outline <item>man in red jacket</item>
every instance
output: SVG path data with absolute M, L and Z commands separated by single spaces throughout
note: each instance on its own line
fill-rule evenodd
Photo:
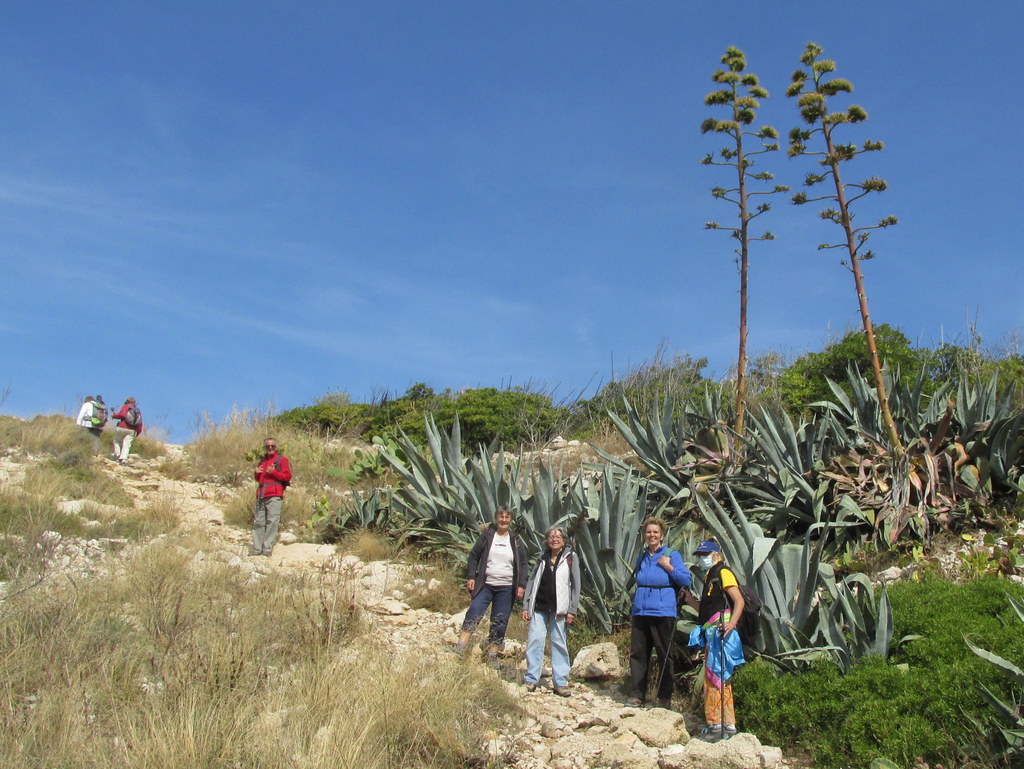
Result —
M 270 556 L 277 538 L 284 492 L 292 477 L 289 461 L 284 455 L 278 453 L 276 440 L 268 437 L 264 442 L 264 455 L 256 467 L 254 475 L 257 485 L 257 495 L 253 519 L 253 543 L 249 554 L 254 555 Z

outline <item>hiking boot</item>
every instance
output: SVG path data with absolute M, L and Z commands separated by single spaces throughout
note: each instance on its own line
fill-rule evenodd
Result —
M 499 658 L 497 652 L 487 652 L 487 663 L 490 667 L 497 668 L 500 666 Z
M 642 700 L 636 697 L 630 697 L 624 702 L 627 707 L 637 708 L 641 708 L 644 704 Z
M 723 736 L 723 730 L 720 724 L 708 724 L 698 735 L 700 739 L 706 742 L 712 743 L 720 741 Z
M 528 682 L 524 684 L 527 692 L 533 692 L 537 691 L 538 687 L 537 683 L 530 683 Z
M 455 645 L 447 649 L 448 652 L 455 655 L 460 657 L 464 657 L 466 653 L 466 645 L 463 643 L 456 643 Z
M 567 687 L 563 686 L 553 686 L 552 689 L 553 693 L 561 697 L 571 697 L 571 692 Z

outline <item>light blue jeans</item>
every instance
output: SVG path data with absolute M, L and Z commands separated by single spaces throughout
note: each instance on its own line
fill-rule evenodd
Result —
M 567 686 L 570 667 L 565 615 L 557 615 L 553 612 L 540 612 L 534 611 L 531 615 L 526 646 L 527 671 L 523 680 L 528 684 L 536 684 L 541 676 L 545 644 L 550 635 L 550 640 L 552 675 L 552 685 L 557 686 Z

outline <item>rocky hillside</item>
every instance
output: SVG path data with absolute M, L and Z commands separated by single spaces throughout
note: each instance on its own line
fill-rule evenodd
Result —
M 716 766 L 758 769 L 787 765 L 779 749 L 762 746 L 754 735 L 742 733 L 727 741 L 711 745 L 690 737 L 702 726 L 694 716 L 660 708 L 636 709 L 626 708 L 617 685 L 625 670 L 614 645 L 604 644 L 582 650 L 573 664 L 570 698 L 563 699 L 543 688 L 529 694 L 521 684 L 523 640 L 509 640 L 500 667 L 488 674 L 501 678 L 513 707 L 495 719 L 495 727 L 479 750 L 491 766 L 572 769 L 595 767 L 663 768 Z M 340 553 L 335 546 L 299 542 L 294 533 L 286 532 L 270 558 L 248 556 L 248 531 L 226 524 L 222 507 L 236 492 L 221 486 L 167 478 L 160 471 L 166 460 L 136 458 L 126 467 L 104 462 L 102 472 L 123 486 L 136 509 L 144 509 L 155 501 L 176 511 L 179 523 L 175 538 L 178 555 L 195 570 L 213 563 L 236 571 L 246 585 L 285 575 L 342 575 L 351 589 L 350 599 L 378 643 L 386 646 L 399 669 L 423 670 L 434 666 L 485 665 L 478 657 L 463 661 L 446 652 L 454 642 L 463 614 L 450 615 L 410 608 L 407 599 L 437 586 L 429 567 L 384 561 L 363 562 L 356 555 Z M 43 536 L 46 563 L 43 580 L 86 579 L 114 573 L 131 563 L 131 556 L 155 544 L 112 537 L 73 537 L 51 532 Z M 80 517 L 84 531 L 103 525 L 96 519 L 117 517 L 119 508 L 80 498 L 59 501 L 62 512 Z M 21 487 L 36 458 L 11 451 L 0 462 L 0 485 L 8 489 Z M 167 452 L 173 460 L 185 449 L 168 445 Z

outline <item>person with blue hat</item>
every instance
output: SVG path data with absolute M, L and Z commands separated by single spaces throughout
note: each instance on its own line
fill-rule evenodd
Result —
M 736 575 L 724 564 L 721 545 L 713 540 L 705 540 L 694 551 L 699 569 L 704 573 L 703 587 L 699 601 L 688 591 L 683 592 L 683 600 L 698 612 L 698 626 L 690 635 L 689 646 L 703 646 L 705 650 L 704 703 L 706 726 L 700 736 L 707 741 L 716 741 L 736 734 L 736 721 L 731 678 L 735 668 L 744 663 L 742 641 L 736 628 L 745 606 Z

